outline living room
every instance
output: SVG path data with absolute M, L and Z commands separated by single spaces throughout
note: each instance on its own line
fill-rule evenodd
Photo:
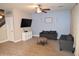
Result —
M 30 3 L 0 3 L 0 9 L 3 10 L 4 10 L 5 18 L 5 24 L 1 25 L 2 26 L 0 30 L 0 55 L 26 55 L 24 56 L 29 55 L 40 55 L 57 56 L 70 56 L 79 55 L 79 53 L 78 48 L 79 50 L 78 43 L 78 37 L 79 35 L 78 30 L 79 30 L 78 26 L 79 26 L 78 22 L 79 4 L 73 3 L 42 3 L 38 4 Z M 60 38 L 62 35 L 68 35 L 66 36 L 72 35 L 74 37 L 74 41 L 73 44 L 70 44 L 69 42 L 70 48 L 72 45 L 74 52 L 73 54 L 72 51 L 73 50 L 68 51 L 62 50 L 61 52 L 60 50 L 60 46 L 59 42 Z M 41 37 L 41 33 L 45 33 L 43 32 L 47 33 L 56 32 L 54 38 L 56 38 L 56 40 L 53 39 L 49 40 L 51 39 L 47 38 L 47 35 L 49 37 L 49 36 L 53 37 L 54 34 L 52 36 L 48 34 L 44 34 L 46 35 L 46 37 L 42 35 Z M 23 19 L 27 20 L 31 20 L 31 22 L 30 26 L 27 26 L 23 25 L 22 27 L 22 23 L 27 22 L 22 20 L 25 20 Z M 43 42 L 39 44 L 37 43 L 42 40 L 43 40 L 47 42 L 48 43 Z M 40 9 L 40 13 L 38 9 L 38 7 Z M 69 43 L 65 43 L 67 44 Z M 39 50 L 41 51 L 38 51 Z M 14 51 L 16 52 L 13 52 Z

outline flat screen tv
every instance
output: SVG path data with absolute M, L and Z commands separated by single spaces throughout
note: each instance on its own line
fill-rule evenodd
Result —
M 21 27 L 31 27 L 32 19 L 24 19 L 24 17 L 21 21 Z

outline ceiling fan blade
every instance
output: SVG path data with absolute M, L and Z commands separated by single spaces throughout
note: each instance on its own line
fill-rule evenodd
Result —
M 49 9 L 41 9 L 44 10 L 51 10 Z
M 48 13 L 46 12 L 52 9 L 46 8 L 42 9 L 40 3 L 36 9 L 38 10 L 38 8 L 41 12 Z
M 46 11 L 42 10 L 42 12 L 47 13 Z

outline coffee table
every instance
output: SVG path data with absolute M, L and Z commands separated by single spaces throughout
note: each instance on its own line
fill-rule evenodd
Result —
M 45 37 L 39 37 L 37 40 L 37 44 L 44 45 L 48 44 L 47 43 L 47 38 Z

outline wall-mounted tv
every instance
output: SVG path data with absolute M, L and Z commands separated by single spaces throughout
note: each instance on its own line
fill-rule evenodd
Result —
M 21 23 L 21 27 L 31 27 L 32 19 L 28 19 L 22 18 Z

